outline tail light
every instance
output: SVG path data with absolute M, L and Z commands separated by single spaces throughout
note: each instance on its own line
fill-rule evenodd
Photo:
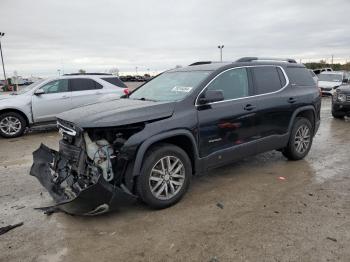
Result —
M 125 95 L 129 95 L 129 93 L 130 93 L 128 88 L 125 88 L 123 91 Z

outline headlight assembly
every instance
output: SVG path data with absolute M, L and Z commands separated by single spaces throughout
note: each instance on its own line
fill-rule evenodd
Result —
M 345 102 L 346 100 L 346 95 L 344 94 L 338 94 L 337 98 L 339 102 Z

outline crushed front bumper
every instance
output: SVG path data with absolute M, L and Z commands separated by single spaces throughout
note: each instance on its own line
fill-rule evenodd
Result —
M 136 197 L 123 188 L 108 182 L 103 178 L 102 171 L 96 166 L 92 164 L 86 164 L 84 170 L 83 174 L 78 175 L 72 167 L 72 163 L 64 155 L 41 144 L 40 148 L 33 152 L 33 164 L 30 171 L 30 175 L 34 176 L 39 180 L 43 187 L 45 187 L 56 203 L 55 206 L 67 213 L 78 215 L 95 215 L 107 212 L 117 206 L 134 201 Z

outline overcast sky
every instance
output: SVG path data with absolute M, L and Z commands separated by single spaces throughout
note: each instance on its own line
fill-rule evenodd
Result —
M 218 44 L 224 44 L 223 54 L 224 60 L 232 60 L 244 56 L 259 56 L 292 57 L 303 61 L 329 59 L 333 53 L 335 58 L 350 59 L 350 0 L 321 1 L 303 0 L 238 1 L 230 0 L 178 0 L 174 1 L 148 0 L 31 0 L 0 0 L 0 31 L 6 33 L 2 41 L 6 69 L 10 76 L 16 69 L 19 75 L 27 76 L 34 75 L 42 76 L 57 75 L 57 68 L 67 73 L 76 71 L 81 68 L 86 70 L 103 72 L 117 66 L 121 72 L 134 71 L 137 65 L 139 71 L 159 71 L 180 65 L 184 65 L 201 60 L 219 60 Z

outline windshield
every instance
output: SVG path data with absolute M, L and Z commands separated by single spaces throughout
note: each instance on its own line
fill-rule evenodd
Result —
M 150 81 L 146 83 L 130 95 L 130 99 L 136 99 L 158 101 L 177 101 L 181 100 L 192 92 L 212 71 L 178 71 L 176 72 L 168 72 L 164 73 Z
M 340 74 L 320 74 L 318 75 L 319 81 L 339 82 L 343 81 L 342 80 L 342 75 Z
M 20 94 L 25 93 L 31 90 L 36 87 L 43 82 L 44 82 L 45 79 L 40 79 L 42 80 L 39 80 L 25 87 L 20 89 L 20 90 L 16 92 L 16 94 Z

